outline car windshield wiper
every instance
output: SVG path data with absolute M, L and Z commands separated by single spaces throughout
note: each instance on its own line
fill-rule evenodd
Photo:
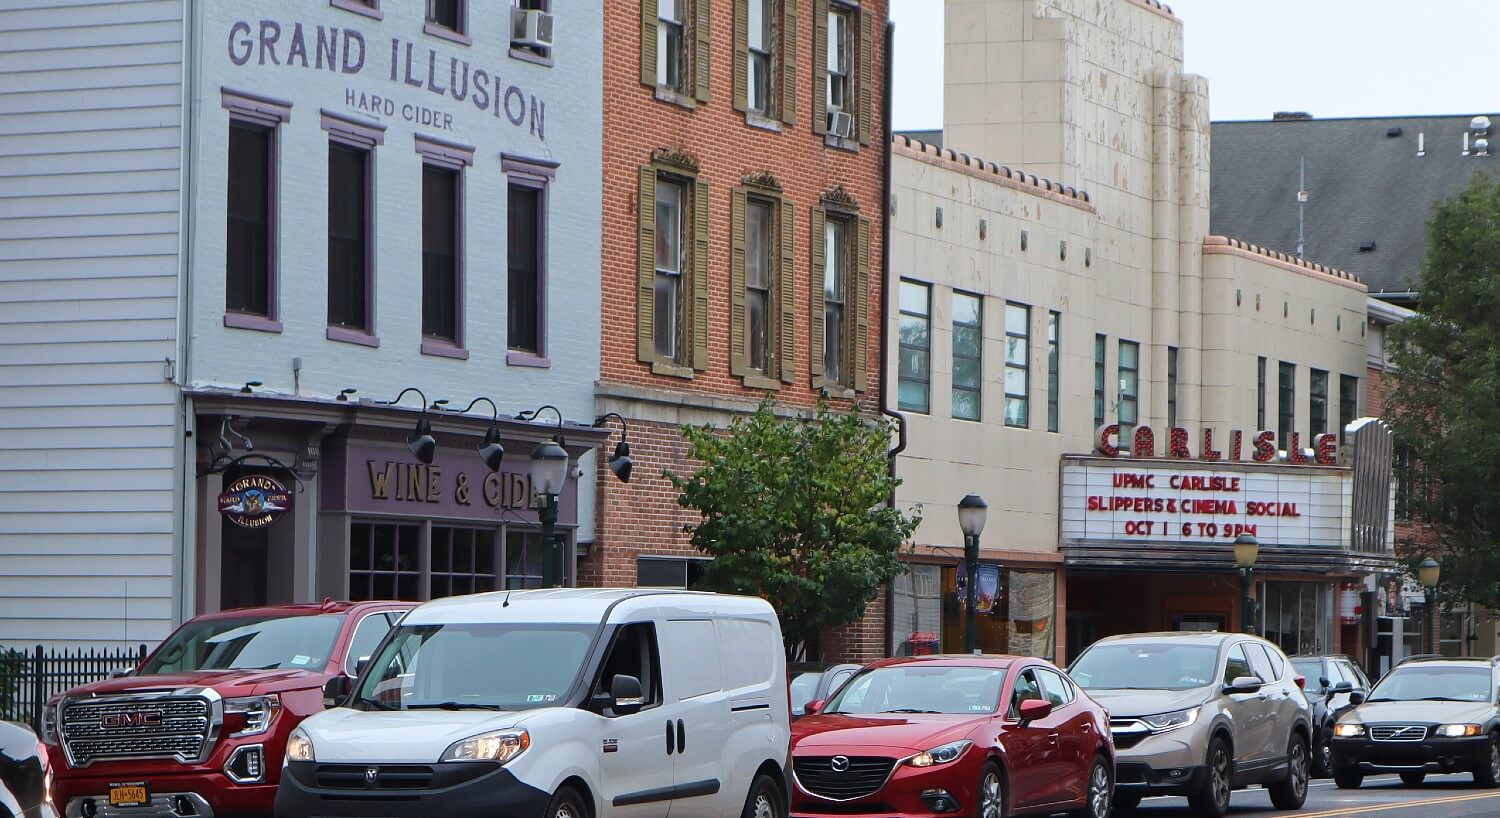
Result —
M 374 710 L 391 711 L 395 711 L 400 709 L 399 705 L 370 698 L 357 698 L 354 703 L 358 705 L 362 705 Z
M 894 713 L 917 714 L 940 714 L 942 711 L 924 709 L 910 708 L 898 708 L 881 711 L 879 713 Z
M 1390 697 L 1373 697 L 1366 700 L 1367 703 L 1382 702 L 1389 702 L 1396 701 L 1398 700 Z
M 1414 701 L 1432 701 L 1455 702 L 1469 702 L 1474 700 L 1460 698 L 1439 696 L 1429 696 L 1416 699 Z
M 409 705 L 405 708 L 409 710 L 430 709 L 437 709 L 454 711 L 465 710 L 487 710 L 500 711 L 506 709 L 499 705 L 483 703 L 464 703 L 453 701 L 444 701 L 446 702 Z

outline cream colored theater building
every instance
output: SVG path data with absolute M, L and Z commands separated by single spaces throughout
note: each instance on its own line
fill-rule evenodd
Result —
M 1254 530 L 1261 545 L 1254 586 L 1262 608 L 1256 624 L 1291 653 L 1358 649 L 1363 634 L 1346 603 L 1355 583 L 1391 566 L 1389 468 L 1378 464 L 1389 434 L 1370 423 L 1324 464 L 1295 462 L 1321 432 L 1336 435 L 1364 412 L 1366 287 L 1348 274 L 1209 234 L 1208 82 L 1182 72 L 1183 21 L 1150 0 L 947 0 L 943 147 L 897 135 L 893 145 L 886 402 L 905 416 L 908 444 L 898 460 L 900 505 L 922 507 L 911 571 L 892 588 L 888 649 L 894 655 L 961 649 L 963 613 L 958 581 L 963 541 L 955 506 L 970 491 L 986 498 L 990 513 L 981 538 L 979 644 L 985 651 L 1033 654 L 1065 661 L 1098 636 L 1129 631 L 1240 627 L 1240 590 L 1231 548 L 1235 532 Z M 1114 425 L 1101 442 L 1129 449 L 1135 426 L 1154 429 L 1156 458 L 1100 456 L 1100 428 Z M 1258 429 L 1277 433 L 1273 462 L 1253 462 L 1250 451 Z M 1171 426 L 1185 430 L 1189 458 L 1168 458 Z M 1230 462 L 1231 436 L 1242 431 L 1240 461 Z M 1220 461 L 1203 460 L 1207 429 Z

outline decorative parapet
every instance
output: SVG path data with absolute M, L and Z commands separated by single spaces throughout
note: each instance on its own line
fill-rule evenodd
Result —
M 1222 236 L 1211 235 L 1204 238 L 1203 249 L 1204 255 L 1234 255 L 1265 263 L 1305 275 L 1328 279 L 1341 285 L 1367 293 L 1367 287 L 1355 274 L 1298 258 L 1296 256 L 1251 244 L 1240 240 Z
M 991 162 L 948 148 L 940 148 L 898 133 L 892 140 L 892 150 L 897 155 L 904 156 L 936 166 L 950 169 L 1032 195 L 1048 199 L 1092 213 L 1097 212 L 1089 194 L 1085 191 Z

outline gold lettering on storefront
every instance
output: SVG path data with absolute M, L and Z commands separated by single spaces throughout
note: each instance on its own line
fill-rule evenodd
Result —
M 389 461 L 368 460 L 367 466 L 371 499 L 397 502 L 442 503 L 444 498 L 444 476 L 441 466 Z M 493 508 L 528 509 L 533 507 L 529 475 L 505 472 L 485 474 L 480 492 L 485 504 Z M 453 501 L 460 505 L 470 505 L 472 488 L 466 472 L 455 472 L 452 481 Z

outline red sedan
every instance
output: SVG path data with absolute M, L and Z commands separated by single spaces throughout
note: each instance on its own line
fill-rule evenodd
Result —
M 1083 818 L 1106 818 L 1113 797 L 1114 755 L 1107 713 L 1056 667 L 1042 660 L 1007 656 L 932 656 L 878 661 L 864 669 L 826 703 L 814 702 L 811 715 L 792 723 L 792 745 L 794 780 L 792 816 L 973 816 L 987 818 L 1069 811 Z

